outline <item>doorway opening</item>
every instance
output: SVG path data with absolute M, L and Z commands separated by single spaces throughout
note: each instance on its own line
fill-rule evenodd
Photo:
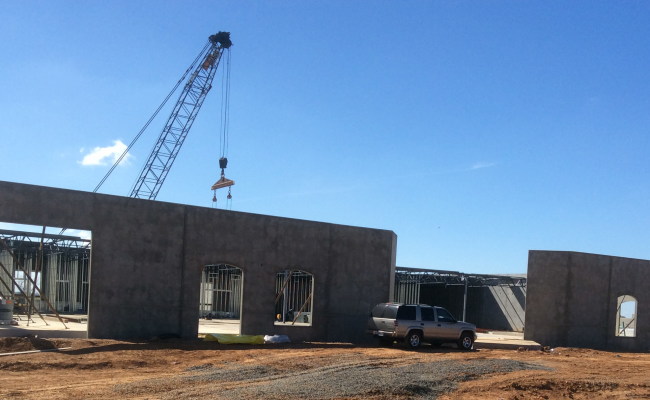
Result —
M 243 272 L 239 267 L 222 263 L 207 265 L 203 268 L 200 291 L 199 314 L 199 334 L 214 333 L 224 333 L 239 334 L 241 330 L 241 315 L 243 295 Z

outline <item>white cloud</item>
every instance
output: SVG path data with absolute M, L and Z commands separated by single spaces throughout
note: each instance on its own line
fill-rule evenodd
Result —
M 101 147 L 96 147 L 83 157 L 83 158 L 79 163 L 84 166 L 107 165 L 109 160 L 111 164 L 116 162 L 127 147 L 121 140 L 115 140 L 113 146 Z M 131 155 L 127 153 L 120 163 L 122 165 L 126 164 L 131 157 Z M 81 149 L 82 154 L 85 149 Z
M 470 167 L 469 170 L 475 170 L 493 167 L 497 165 L 497 163 L 491 162 L 477 162 Z

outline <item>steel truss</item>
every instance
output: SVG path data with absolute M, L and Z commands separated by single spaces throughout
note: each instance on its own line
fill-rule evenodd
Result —
M 447 285 L 466 285 L 470 287 L 476 287 L 505 285 L 525 288 L 527 284 L 527 279 L 526 275 L 503 275 L 473 274 L 463 273 L 454 271 L 432 270 L 401 267 L 397 267 L 395 273 L 396 283 L 442 284 Z

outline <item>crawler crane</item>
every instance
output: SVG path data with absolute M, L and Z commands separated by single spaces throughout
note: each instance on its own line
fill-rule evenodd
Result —
M 139 138 L 179 86 L 185 82 L 183 89 L 136 182 L 131 190 L 130 197 L 154 200 L 166 178 L 195 119 L 208 93 L 212 87 L 212 83 L 222 58 L 225 58 L 224 87 L 224 100 L 226 104 L 222 106 L 222 147 L 226 140 L 228 124 L 229 56 L 229 50 L 232 44 L 229 32 L 220 32 L 210 36 L 208 42 L 162 103 L 93 191 L 97 191 Z M 221 178 L 210 188 L 215 191 L 214 203 L 216 201 L 216 189 L 232 186 L 235 182 L 225 178 L 224 170 L 227 165 L 227 159 L 223 150 L 218 164 L 221 169 Z M 228 199 L 232 198 L 229 190 Z M 185 81 L 188 74 L 189 78 Z

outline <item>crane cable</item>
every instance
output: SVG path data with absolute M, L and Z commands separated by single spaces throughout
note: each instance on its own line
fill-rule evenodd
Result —
M 231 62 L 230 54 L 230 50 L 228 50 L 226 60 L 226 68 L 224 68 L 225 74 L 225 81 L 224 86 L 225 90 L 224 113 L 223 134 L 224 150 L 223 152 L 225 158 L 228 152 L 229 138 L 229 124 L 230 120 L 229 116 L 230 102 L 230 60 Z M 232 210 L 232 199 L 231 190 L 232 186 L 228 187 L 227 202 L 227 209 Z
M 222 71 L 222 83 L 220 117 L 221 117 L 219 134 L 220 142 L 220 153 L 219 166 L 221 169 L 221 173 L 222 179 L 225 175 L 224 169 L 226 168 L 228 160 L 227 159 L 229 140 L 229 129 L 230 89 L 230 75 L 231 55 L 229 47 L 224 53 L 225 57 L 225 67 Z M 226 209 L 231 210 L 232 208 L 232 199 L 231 188 L 229 185 L 226 204 Z M 213 191 L 213 207 L 216 207 L 217 200 L 216 193 L 216 188 Z
M 185 80 L 187 76 L 194 68 L 197 62 L 205 57 L 205 53 L 212 45 L 209 40 L 208 42 L 204 47 L 172 89 L 138 133 L 120 156 L 114 163 L 93 191 L 93 193 L 96 193 L 115 169 L 120 163 L 158 114 L 178 88 Z
M 230 64 L 231 58 L 229 49 L 227 49 L 226 56 L 226 63 L 225 67 L 222 71 L 223 76 L 221 113 L 220 141 L 221 157 L 226 157 L 228 152 L 228 137 L 229 129 L 230 87 Z

